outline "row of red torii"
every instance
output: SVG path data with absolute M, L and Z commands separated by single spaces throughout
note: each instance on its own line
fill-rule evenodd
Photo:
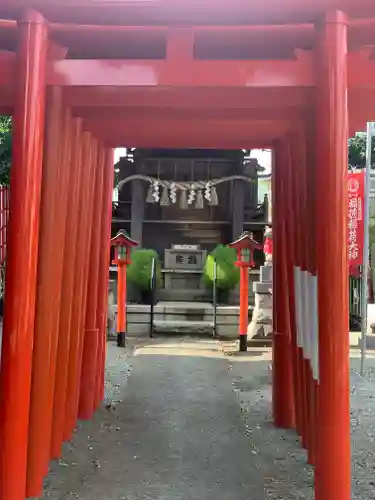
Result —
M 172 49 L 172 60 L 144 62 L 136 78 L 129 61 L 114 63 L 65 59 L 56 47 L 48 44 L 48 27 L 42 15 L 27 11 L 18 28 L 19 44 L 18 55 L 0 52 L 0 106 L 14 115 L 14 136 L 7 263 L 6 296 L 0 382 L 0 500 L 16 500 L 39 495 L 50 458 L 59 458 L 63 441 L 71 438 L 77 418 L 90 418 L 103 399 L 107 292 L 113 172 L 112 147 L 120 144 L 127 129 L 129 142 L 133 147 L 149 146 L 152 136 L 161 148 L 170 137 L 176 137 L 173 147 L 184 147 L 184 136 L 198 147 L 222 146 L 237 148 L 268 145 L 274 149 L 273 201 L 274 336 L 273 355 L 273 409 L 275 425 L 297 430 L 315 468 L 315 492 L 317 500 L 350 500 L 349 340 L 348 329 L 347 186 L 348 90 L 352 128 L 370 118 L 375 66 L 366 50 L 347 55 L 347 18 L 340 10 L 328 13 L 315 31 L 318 41 L 316 53 L 299 53 L 294 61 L 191 62 L 185 55 L 182 67 Z M 75 87 L 154 86 L 158 76 L 161 86 L 181 88 L 264 89 L 264 95 L 256 104 L 269 100 L 266 88 L 283 86 L 290 89 L 315 89 L 310 108 L 284 114 L 268 108 L 269 115 L 259 120 L 259 109 L 236 108 L 236 116 L 226 117 L 225 102 L 208 118 L 187 110 L 169 110 L 170 117 L 151 115 L 138 120 L 131 116 L 119 121 L 117 109 L 94 110 L 86 108 L 72 115 L 72 91 Z M 12 22 L 1 23 L 8 29 L 14 29 Z M 85 100 L 85 93 L 80 93 L 78 105 Z

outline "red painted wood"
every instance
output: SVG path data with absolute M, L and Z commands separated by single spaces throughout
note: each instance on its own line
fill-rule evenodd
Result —
M 293 160 L 294 158 L 292 176 L 296 207 L 296 220 L 295 218 L 296 228 L 295 252 L 296 260 L 295 264 L 300 270 L 303 268 L 304 256 L 304 235 L 306 231 L 304 216 L 304 201 L 305 193 L 302 182 L 303 176 L 300 171 L 303 171 L 306 160 L 305 138 L 301 129 L 295 131 L 293 138 Z M 305 361 L 303 348 L 300 346 L 297 350 L 299 371 L 301 376 L 302 430 L 301 436 L 302 440 L 302 444 L 305 449 L 309 449 L 309 433 L 310 429 L 309 424 L 308 399 L 308 382 L 307 384 Z
M 78 405 L 79 383 L 83 338 L 83 322 L 85 306 L 85 300 L 87 289 L 87 275 L 86 270 L 90 248 L 90 226 L 92 209 L 93 191 L 87 180 L 92 178 L 97 157 L 97 142 L 93 140 L 90 133 L 84 131 L 82 141 L 82 160 L 84 164 L 85 177 L 80 187 L 78 210 L 79 212 L 77 233 L 75 241 L 76 248 L 74 266 L 74 280 L 73 284 L 74 296 L 70 328 L 71 332 L 69 355 L 68 377 L 65 404 L 66 412 L 64 430 L 64 439 L 69 441 L 76 423 Z
M 73 86 L 103 86 L 116 87 L 121 86 L 130 87 L 139 86 L 154 87 L 161 86 L 192 87 L 244 87 L 248 88 L 277 87 L 287 88 L 294 87 L 309 87 L 314 86 L 314 82 L 312 58 L 306 53 L 304 57 L 299 60 L 281 61 L 211 61 L 187 60 L 181 68 L 177 59 L 167 60 L 94 60 L 65 59 L 49 62 L 47 74 L 47 81 L 49 85 Z M 12 53 L 3 53 L 1 62 L 4 69 L 0 78 L 0 85 L 7 85 L 11 84 L 13 77 L 14 58 Z
M 33 0 L 33 5 L 39 5 L 52 23 L 53 36 L 75 56 L 81 51 L 85 60 L 62 60 L 48 65 L 48 82 L 64 85 L 64 97 L 76 116 L 84 116 L 85 126 L 108 145 L 147 147 L 245 148 L 270 145 L 290 132 L 298 120 L 308 122 L 310 112 L 318 100 L 317 179 L 308 182 L 326 186 L 324 192 L 318 193 L 315 214 L 308 210 L 313 204 L 315 195 L 302 178 L 296 191 L 296 204 L 304 220 L 295 221 L 295 262 L 311 273 L 318 271 L 321 345 L 322 385 L 320 389 L 316 451 L 313 428 L 317 387 L 311 384 L 311 371 L 306 362 L 298 368 L 305 387 L 299 389 L 301 404 L 301 432 L 304 444 L 309 446 L 310 461 L 317 462 L 317 500 L 336 498 L 344 500 L 349 496 L 348 450 L 347 343 L 338 333 L 347 330 L 345 245 L 342 222 L 346 214 L 343 176 L 346 171 L 344 144 L 348 135 L 345 97 L 347 89 L 345 83 L 346 28 L 341 24 L 342 18 L 329 16 L 325 28 L 319 27 L 318 77 L 312 55 L 297 51 L 293 61 L 295 46 L 310 50 L 316 45 L 315 28 L 310 23 L 332 9 L 343 8 L 354 17 L 375 16 L 374 0 L 319 0 L 297 3 L 293 0 L 270 0 L 266 10 L 261 3 L 236 0 L 232 3 L 211 0 L 186 2 L 166 0 L 143 2 L 124 1 L 88 3 L 84 0 L 59 1 Z M 82 349 L 83 315 L 73 309 L 74 350 L 69 361 L 72 297 L 77 288 L 81 311 L 85 309 L 89 265 L 73 248 L 77 235 L 77 223 L 72 217 L 66 241 L 61 310 L 68 314 L 61 319 L 57 362 L 59 367 L 55 390 L 53 444 L 54 456 L 59 454 L 64 409 L 60 412 L 67 385 L 66 364 L 70 366 L 68 430 L 74 425 Z M 348 84 L 350 134 L 375 116 L 375 66 L 370 52 L 359 48 L 375 44 L 374 19 L 352 19 L 349 34 Z M 291 279 L 280 260 L 288 231 L 280 217 L 275 222 L 276 239 L 281 237 L 277 269 L 276 302 L 280 307 L 276 314 L 277 331 L 288 331 L 288 319 L 293 317 L 293 297 L 282 297 L 280 284 Z M 100 250 L 101 268 L 97 295 L 98 315 L 97 328 L 101 329 L 97 351 L 96 406 L 102 396 L 105 352 L 105 305 L 107 274 L 104 251 Z M 0 53 L 0 111 L 11 112 L 15 102 L 18 114 L 20 95 L 14 93 L 15 57 L 10 53 Z M 167 60 L 114 60 L 112 55 L 124 41 L 134 41 L 145 50 L 164 41 L 167 37 Z M 204 50 L 212 54 L 249 45 L 259 59 L 268 55 L 269 61 L 191 61 L 193 37 L 197 54 Z M 275 372 L 289 381 L 286 361 L 293 351 L 285 342 L 285 335 L 276 335 L 275 340 Z M 315 244 L 302 233 L 316 224 L 313 215 L 333 214 L 317 234 L 318 259 L 307 251 Z M 0 20 L 0 46 L 13 46 L 16 24 Z M 2 0 L 0 15 L 18 15 L 21 0 Z M 77 192 L 83 191 L 81 167 L 70 176 L 73 203 Z M 16 365 L 26 376 L 15 381 L 23 389 L 28 382 L 28 363 Z M 301 155 L 309 158 L 315 148 L 299 151 L 293 153 L 294 173 Z M 35 255 L 29 250 L 27 263 L 21 259 L 21 269 L 28 271 Z M 174 25 L 193 25 L 199 22 L 202 26 L 175 31 Z M 98 51 L 108 46 L 108 60 L 101 60 Z M 18 194 L 27 190 L 18 172 Z M 27 321 L 17 324 L 24 334 L 31 316 L 24 316 Z M 279 398 L 282 391 L 276 376 L 274 394 Z M 234 26 L 240 8 L 243 27 Z M 74 167 L 80 166 L 80 151 L 76 149 Z M 22 207 L 15 209 L 14 220 L 21 220 Z M 24 305 L 31 292 L 27 286 L 23 293 Z M 16 352 L 26 355 L 30 344 Z M 146 26 L 150 19 L 157 20 L 157 26 Z M 13 276 L 19 276 L 15 270 L 17 254 L 13 261 Z M 127 26 L 104 26 L 109 21 Z M 99 239 L 105 240 L 103 222 Z M 23 116 L 19 123 L 33 123 Z M 84 249 L 79 232 L 80 252 Z M 223 26 L 203 26 L 215 22 Z M 18 248 L 13 228 L 13 244 Z M 26 237 L 30 232 L 30 223 L 26 228 Z M 35 236 L 28 248 L 36 244 Z M 288 395 L 286 409 L 291 408 Z M 18 336 L 18 347 L 24 337 Z M 31 0 L 22 0 L 23 7 Z
M 82 367 L 84 340 L 84 336 L 86 317 L 85 312 L 87 307 L 88 293 L 89 289 L 88 286 L 90 266 L 90 262 L 89 258 L 84 259 L 83 274 L 83 288 L 81 310 L 79 328 L 79 342 L 78 359 L 77 376 L 74 391 L 74 423 L 78 417 L 79 406 L 80 388 Z M 96 202 L 94 194 L 94 186 L 88 190 L 87 201 L 88 208 L 87 215 L 87 222 L 85 230 L 85 241 L 87 244 L 88 248 L 91 248 L 91 243 L 92 233 L 90 225 L 93 220 L 93 213 Z M 92 169 L 94 170 L 100 158 L 100 153 L 101 145 L 98 140 L 92 137 L 91 146 L 93 150 L 93 162 Z M 96 359 L 92 358 L 93 363 L 95 363 Z M 93 387 L 93 393 L 96 391 Z
M 314 410 L 312 386 L 312 382 L 311 348 L 306 344 L 311 343 L 311 323 L 309 319 L 309 309 L 311 305 L 308 292 L 308 281 L 307 274 L 310 270 L 310 245 L 313 243 L 310 237 L 310 207 L 309 205 L 312 192 L 310 189 L 308 179 L 308 170 L 310 166 L 310 161 L 307 149 L 307 141 L 306 132 L 307 128 L 306 126 L 300 131 L 301 153 L 299 173 L 299 207 L 302 221 L 301 230 L 300 263 L 300 268 L 304 276 L 304 288 L 302 289 L 304 305 L 303 306 L 303 326 L 305 339 L 304 344 L 303 361 L 306 398 L 306 440 L 308 455 L 308 460 L 310 464 L 314 464 L 314 417 Z
M 249 320 L 249 302 L 248 298 L 249 290 L 249 267 L 243 265 L 240 269 L 240 307 L 239 330 L 239 336 L 247 336 L 247 332 Z
M 250 109 L 262 109 L 271 110 L 275 108 L 297 107 L 302 108 L 311 106 L 312 92 L 310 88 L 269 88 L 266 93 L 263 88 L 238 88 L 234 89 L 228 88 L 176 88 L 162 89 L 135 87 L 121 88 L 68 87 L 64 89 L 67 102 L 71 107 L 112 108 L 136 107 L 141 108 L 166 107 L 176 109 L 190 109 L 194 110 L 207 109 L 242 109 L 244 113 Z
M 261 111 L 265 107 L 269 108 L 280 107 L 281 103 L 286 107 L 291 106 L 305 107 L 312 102 L 308 95 L 302 98 L 301 88 L 288 94 L 285 87 L 273 87 L 273 92 L 267 91 L 267 98 L 260 88 L 242 88 L 242 95 L 237 91 L 227 95 L 224 100 L 219 94 L 226 91 L 217 88 L 217 100 L 212 93 L 212 89 L 207 89 L 207 95 L 203 93 L 204 88 L 198 89 L 176 89 L 161 93 L 147 92 L 147 89 L 137 88 L 122 89 L 118 88 L 108 89 L 104 92 L 99 89 L 76 89 L 72 88 L 67 92 L 68 100 L 72 105 L 109 106 L 116 106 L 120 104 L 124 106 L 163 106 L 180 107 L 186 105 L 200 107 L 215 106 L 227 108 L 233 106 L 244 111 L 246 107 L 258 107 Z M 374 63 L 366 58 L 366 52 L 350 54 L 349 81 L 354 86 L 349 94 L 350 115 L 360 127 L 364 127 L 366 120 L 372 117 L 375 113 L 374 94 L 369 86 L 373 85 L 375 70 Z M 12 106 L 12 93 L 11 84 L 14 67 L 14 57 L 12 53 L 0 52 L 1 68 L 0 79 L 2 87 L 0 94 L 0 106 Z M 232 90 L 227 87 L 226 92 Z
M 285 200 L 285 207 L 286 213 L 290 214 L 286 221 L 285 225 L 287 246 L 286 256 L 287 262 L 287 275 L 291 340 L 292 358 L 293 380 L 295 407 L 295 417 L 296 429 L 300 437 L 304 433 L 302 391 L 302 384 L 297 341 L 296 307 L 295 298 L 294 268 L 296 264 L 296 248 L 298 208 L 296 201 L 296 194 L 294 188 L 293 176 L 299 175 L 295 170 L 295 149 L 293 146 L 295 139 L 295 135 L 291 134 L 282 144 L 283 149 L 285 149 L 286 160 L 284 177 L 286 182 L 283 183 Z
M 154 87 L 158 86 L 195 87 L 293 87 L 308 87 L 314 85 L 312 58 L 305 56 L 302 60 L 280 61 L 184 61 L 183 67 L 175 60 L 168 61 L 138 60 L 71 60 L 67 59 L 53 62 L 49 68 L 48 75 L 48 83 L 52 85 L 73 86 L 141 86 Z
M 111 145 L 128 145 L 132 147 L 149 147 L 166 145 L 171 148 L 175 144 L 181 147 L 195 147 L 206 144 L 207 148 L 212 147 L 220 148 L 227 144 L 233 143 L 233 147 L 246 148 L 248 143 L 259 141 L 260 143 L 274 139 L 288 132 L 291 124 L 281 122 L 263 121 L 255 123 L 244 120 L 223 120 L 202 120 L 198 121 L 176 120 L 156 120 L 149 122 L 141 120 L 126 123 L 117 121 L 115 125 L 108 121 L 98 122 L 89 120 L 85 121 L 86 126 L 96 134 L 101 136 Z M 189 129 L 189 136 L 185 133 Z
M 132 140 L 132 136 L 126 137 L 122 136 L 108 138 L 104 138 L 106 146 L 113 148 L 120 147 L 124 147 L 124 145 L 129 145 L 129 147 L 146 148 L 151 148 L 156 147 L 161 148 L 182 149 L 186 148 L 207 149 L 242 149 L 251 148 L 249 149 L 264 148 L 268 149 L 272 147 L 273 139 L 278 136 L 276 135 L 267 138 L 263 136 L 258 138 L 234 140 L 221 141 L 220 138 L 205 138 L 191 137 L 190 142 L 185 139 L 181 138 L 176 139 L 172 137 L 160 136 L 148 137 L 135 137 Z
M 58 235 L 55 234 L 55 245 L 57 260 L 57 273 L 56 292 L 57 310 L 53 317 L 51 328 L 55 334 L 57 346 L 56 347 L 54 364 L 51 362 L 51 372 L 49 376 L 51 413 L 52 419 L 50 426 L 49 433 L 48 453 L 51 458 L 51 450 L 54 421 L 54 407 L 55 391 L 58 386 L 57 380 L 60 376 L 58 366 L 61 343 L 66 342 L 60 338 L 60 323 L 61 319 L 64 287 L 64 275 L 67 237 L 67 233 L 70 228 L 70 221 L 68 221 L 68 203 L 70 199 L 70 188 L 71 170 L 68 166 L 73 157 L 72 152 L 71 136 L 74 131 L 70 111 L 64 107 L 63 111 L 62 124 L 60 139 L 59 162 L 60 163 L 59 176 L 57 183 L 58 188 L 56 213 L 55 226 L 59 228 Z M 48 471 L 48 467 L 46 467 L 46 474 Z M 75 140 L 79 137 L 75 135 Z
M 56 377 L 54 397 L 53 422 L 51 444 L 51 452 L 52 458 L 60 457 L 66 414 L 65 404 L 68 378 L 68 371 L 70 351 L 72 306 L 75 295 L 74 281 L 75 271 L 75 261 L 77 233 L 78 228 L 79 200 L 81 189 L 85 173 L 82 158 L 82 122 L 78 119 L 69 119 L 67 128 L 69 135 L 68 147 L 62 160 L 69 172 L 69 182 L 67 212 L 66 219 L 68 224 L 65 237 L 64 254 L 64 260 L 58 334 L 58 349 L 56 367 Z
M 308 270 L 312 279 L 317 279 L 317 251 L 316 236 L 318 219 L 315 203 L 317 197 L 316 172 L 316 147 L 316 130 L 314 117 L 311 118 L 306 127 L 306 153 L 308 161 L 306 181 L 308 214 L 310 230 L 308 236 Z M 311 461 L 315 466 L 317 457 L 317 419 L 318 397 L 318 375 L 316 372 L 314 380 L 313 365 L 312 363 L 311 372 L 310 394 L 311 400 L 311 420 L 312 424 L 311 429 Z M 318 311 L 313 310 L 313 314 L 316 315 L 316 322 L 317 320 Z M 314 330 L 315 325 L 311 326 Z
M 191 25 L 187 28 L 193 32 L 198 42 L 207 41 L 213 43 L 223 41 L 227 45 L 238 39 L 238 33 L 241 33 L 241 40 L 250 45 L 256 45 L 259 49 L 259 44 L 276 45 L 287 45 L 293 47 L 312 47 L 314 43 L 315 32 L 314 25 L 310 23 L 303 24 L 275 24 L 213 25 Z M 152 43 L 152 35 L 159 34 L 166 37 L 171 28 L 167 25 L 110 25 L 100 24 L 59 23 L 51 22 L 50 27 L 51 31 L 58 34 L 60 40 L 65 40 L 65 35 L 70 44 L 79 44 L 86 48 L 89 43 L 94 50 L 105 40 L 113 40 L 115 36 L 123 35 L 123 41 L 129 41 L 129 34 L 136 41 L 139 36 L 148 43 Z M 374 33 L 375 17 L 367 17 L 360 19 L 349 19 L 349 42 L 352 47 L 365 46 L 371 46 L 374 42 Z M 17 28 L 16 20 L 0 19 L 0 31 L 14 32 Z
M 0 19 L 0 29 L 3 30 L 16 30 L 17 28 L 17 22 L 13 20 L 7 19 Z
M 224 113 L 220 119 L 207 119 L 202 117 L 198 120 L 176 119 L 166 119 L 162 118 L 146 121 L 141 118 L 136 120 L 118 119 L 115 121 L 103 119 L 102 121 L 89 119 L 85 119 L 85 125 L 92 130 L 99 131 L 108 136 L 112 133 L 117 135 L 122 132 L 121 127 L 126 127 L 124 134 L 134 138 L 138 132 L 140 137 L 156 135 L 156 131 L 159 136 L 165 135 L 170 136 L 172 131 L 174 130 L 173 138 L 183 137 L 192 125 L 197 127 L 191 131 L 192 136 L 199 136 L 201 131 L 206 131 L 205 136 L 210 137 L 220 136 L 235 139 L 239 139 L 243 138 L 250 139 L 257 136 L 276 137 L 288 131 L 292 124 L 286 120 L 263 120 L 229 119 L 225 120 Z M 135 133 L 129 130 L 131 123 Z M 109 131 L 105 134 L 105 130 Z
M 13 153 L 11 177 L 12 190 L 8 236 L 6 295 L 0 378 L 0 497 L 3 500 L 23 500 L 25 496 L 30 397 L 37 272 L 39 219 L 44 127 L 45 87 L 45 71 L 47 44 L 47 31 L 44 19 L 31 11 L 21 21 L 19 31 L 19 49 L 17 58 L 15 104 L 15 118 L 13 134 Z
M 316 217 L 329 213 L 326 224 L 320 224 L 316 231 L 319 323 L 319 353 L 320 375 L 318 394 L 317 442 L 317 452 L 315 486 L 317 500 L 350 499 L 351 458 L 350 453 L 349 374 L 348 276 L 347 267 L 347 161 L 348 157 L 347 134 L 347 87 L 346 83 L 347 63 L 347 18 L 342 12 L 336 11 L 327 16 L 318 29 L 318 65 L 319 72 L 317 113 L 316 118 L 316 172 L 317 178 Z
M 309 216 L 307 181 L 308 157 L 307 158 L 305 128 L 299 138 L 300 142 L 301 152 L 299 174 L 299 207 L 301 220 L 300 261 L 300 269 L 303 276 L 302 281 L 303 286 L 302 291 L 302 299 L 303 303 L 302 308 L 302 324 L 304 340 L 303 351 L 303 370 L 304 374 L 306 422 L 305 433 L 305 439 L 308 456 L 308 463 L 314 464 L 313 449 L 313 409 L 311 388 L 312 380 L 312 376 L 309 347 L 310 331 L 311 325 L 309 320 L 308 311 L 311 304 L 309 303 L 307 274 L 308 270 L 308 263 L 309 241 L 308 235 L 309 231 Z
M 105 159 L 102 198 L 103 196 L 101 223 L 99 277 L 97 308 L 97 326 L 99 332 L 98 367 L 96 382 L 96 396 L 94 404 L 94 410 L 97 409 L 104 396 L 104 376 L 106 353 L 107 329 L 108 291 L 109 270 L 110 248 L 110 243 L 112 216 L 112 194 L 114 177 L 113 172 L 114 159 L 113 150 L 105 149 Z
M 272 386 L 273 396 L 273 414 L 275 426 L 285 428 L 295 428 L 294 400 L 292 374 L 292 352 L 290 340 L 290 320 L 288 290 L 285 286 L 287 282 L 287 268 L 285 255 L 287 250 L 286 231 L 286 210 L 283 185 L 286 160 L 281 141 L 276 141 L 275 146 L 275 157 L 273 166 L 272 191 L 273 196 L 272 203 L 273 241 L 273 341 L 273 382 Z
M 200 24 L 237 24 L 239 11 L 241 15 L 241 23 L 246 24 L 274 24 L 305 23 L 317 18 L 326 11 L 340 7 L 353 17 L 375 17 L 375 7 L 372 0 L 358 0 L 354 3 L 350 0 L 316 0 L 312 2 L 301 2 L 296 4 L 294 0 L 269 0 L 266 10 L 261 2 L 249 2 L 245 0 L 234 0 L 230 2 L 223 0 L 205 0 L 203 8 L 200 0 L 192 0 L 187 3 L 182 0 L 152 0 L 146 1 L 114 0 L 110 1 L 106 0 L 97 1 L 87 0 L 61 0 L 57 3 L 53 0 L 2 0 L 0 11 L 0 16 L 4 13 L 14 15 L 27 5 L 40 9 L 50 19 L 63 22 L 74 22 L 84 24 L 94 23 L 125 24 L 144 24 L 146 20 L 153 19 L 159 23 L 183 25 Z
M 122 108 L 125 116 L 119 116 L 119 109 L 108 107 L 76 107 L 74 111 L 76 114 L 89 122 L 93 122 L 104 121 L 103 129 L 107 124 L 123 126 L 127 126 L 130 122 L 142 120 L 146 122 L 154 120 L 160 120 L 161 115 L 164 121 L 174 120 L 181 121 L 188 121 L 193 120 L 205 122 L 206 120 L 232 121 L 236 120 L 250 122 L 254 125 L 265 123 L 286 123 L 299 120 L 306 114 L 296 107 L 283 107 L 279 106 L 273 109 L 251 108 L 247 109 L 245 114 L 243 108 L 239 107 L 220 108 L 216 106 L 205 110 L 204 116 L 202 116 L 202 109 L 191 107 L 176 107 L 168 105 L 162 106 L 139 107 L 130 105 Z
M 99 367 L 97 363 L 98 359 L 99 339 L 99 331 L 97 317 L 97 306 L 99 279 L 99 270 L 101 225 L 100 223 L 103 210 L 103 176 L 105 165 L 105 158 L 104 149 L 100 148 L 95 167 L 94 208 L 92 212 L 92 220 L 88 223 L 91 227 L 91 240 L 89 256 L 89 264 L 87 288 L 87 298 L 83 347 L 79 405 L 78 417 L 82 419 L 90 419 L 93 413 L 96 388 L 96 374 Z
M 64 87 L 170 87 L 193 88 L 197 87 L 224 88 L 241 87 L 249 90 L 253 88 L 307 88 L 315 86 L 315 79 L 313 69 L 313 58 L 311 52 L 300 52 L 297 60 L 243 61 L 212 61 L 186 60 L 182 68 L 176 59 L 166 60 L 150 60 L 66 59 L 51 61 L 48 66 L 47 79 L 48 85 L 60 85 Z M 375 63 L 364 58 L 362 53 L 350 57 L 349 76 L 349 87 L 372 87 L 375 79 Z M 0 85 L 10 85 L 13 79 L 13 69 L 16 62 L 12 52 L 0 52 L 0 62 L 3 69 L 0 78 Z
M 126 287 L 127 283 L 126 276 L 126 265 L 122 264 L 118 266 L 117 292 L 118 299 L 117 300 L 118 305 L 117 318 L 117 333 L 126 332 Z
M 0 51 L 0 64 L 1 68 L 0 79 L 0 86 L 4 86 L 8 87 L 12 85 L 16 69 L 17 61 L 17 57 L 16 53 L 8 51 Z
M 60 146 L 63 133 L 62 89 L 55 88 L 50 90 L 48 97 L 46 135 L 46 145 L 44 154 L 42 188 L 42 204 L 39 239 L 38 280 L 33 351 L 33 363 L 29 431 L 29 443 L 26 493 L 28 497 L 39 497 L 42 491 L 43 477 L 47 470 L 50 453 L 50 440 L 52 421 L 53 397 L 58 339 L 57 330 L 63 261 L 64 227 L 67 196 L 67 169 L 61 161 Z
M 306 154 L 307 158 L 306 179 L 307 207 L 307 219 L 310 230 L 307 234 L 307 270 L 309 274 L 309 285 L 311 288 L 312 282 L 312 278 L 317 276 L 316 267 L 316 217 L 314 207 L 316 197 L 315 166 L 316 162 L 315 155 L 315 128 L 314 126 L 315 120 L 312 119 L 306 128 Z M 313 370 L 314 364 L 314 346 L 312 346 L 312 359 L 310 365 L 310 415 L 311 427 L 310 450 L 310 462 L 315 465 L 316 461 L 316 424 L 317 402 L 317 382 L 314 378 L 314 374 Z M 309 320 L 312 340 L 314 336 L 314 326 Z M 311 309 L 313 305 L 310 301 L 310 318 L 312 318 Z M 311 294 L 308 300 L 311 301 Z

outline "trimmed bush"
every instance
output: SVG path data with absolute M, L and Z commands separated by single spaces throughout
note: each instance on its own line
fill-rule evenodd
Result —
M 214 272 L 214 262 L 216 259 L 217 267 L 217 288 L 221 291 L 230 291 L 236 287 L 240 279 L 240 273 L 239 269 L 235 264 L 237 257 L 236 250 L 224 245 L 219 245 L 207 256 L 203 273 L 203 278 L 205 285 L 211 288 L 213 286 Z
M 157 252 L 152 249 L 137 249 L 132 252 L 132 261 L 127 270 L 127 277 L 129 281 L 133 283 L 138 290 L 142 292 L 146 292 L 151 290 L 151 277 L 152 261 L 155 257 L 156 269 L 156 286 L 159 287 L 161 283 L 161 269 L 160 260 Z

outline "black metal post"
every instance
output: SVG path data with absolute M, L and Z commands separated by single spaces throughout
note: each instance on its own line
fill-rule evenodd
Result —
M 154 313 L 154 298 L 156 286 L 156 261 L 154 257 L 152 261 L 151 276 L 151 290 L 150 311 L 150 316 L 149 333 L 149 337 L 152 338 L 153 337 Z
M 217 335 L 217 264 L 216 260 L 214 260 L 213 279 L 213 337 L 215 338 Z
M 125 348 L 126 346 L 126 332 L 118 332 L 117 335 L 117 347 Z

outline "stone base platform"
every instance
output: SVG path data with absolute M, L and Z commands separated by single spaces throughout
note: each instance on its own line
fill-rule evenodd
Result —
M 156 303 L 154 310 L 154 332 L 159 333 L 194 334 L 207 334 L 212 335 L 213 331 L 214 313 L 212 304 L 208 302 L 163 302 Z M 217 306 L 217 325 L 216 332 L 219 337 L 226 338 L 238 338 L 239 310 L 239 306 Z M 150 305 L 128 304 L 127 309 L 127 333 L 130 335 L 148 335 L 150 322 Z M 114 336 L 115 332 L 115 321 L 117 310 L 117 305 L 112 305 L 112 315 L 113 319 L 109 334 Z M 250 322 L 253 307 L 249 306 L 249 320 Z

